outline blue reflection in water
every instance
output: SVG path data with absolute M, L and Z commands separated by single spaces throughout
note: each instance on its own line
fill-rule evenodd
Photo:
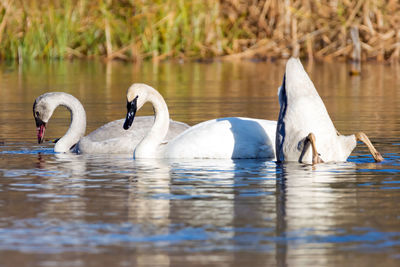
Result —
M 392 216 L 389 226 L 400 220 L 398 216 L 393 218 L 393 205 L 385 206 L 387 198 L 399 198 L 399 170 L 395 164 L 399 158 L 397 153 L 385 153 L 386 161 L 380 164 L 373 163 L 372 157 L 366 155 L 352 156 L 348 162 L 313 166 L 294 163 L 278 165 L 274 162 L 266 162 L 258 160 L 153 160 L 135 161 L 125 156 L 117 157 L 65 154 L 53 154 L 50 149 L 27 150 L 1 150 L 2 155 L 23 154 L 30 155 L 41 154 L 36 168 L 12 169 L 1 168 L 3 184 L 0 192 L 22 192 L 25 203 L 36 203 L 39 212 L 27 218 L 15 218 L 4 216 L 0 219 L 0 250 L 15 250 L 38 253 L 57 253 L 69 251 L 84 251 L 92 253 L 107 251 L 108 246 L 155 248 L 167 251 L 273 251 L 279 249 L 289 250 L 304 245 L 319 250 L 327 249 L 320 244 L 333 245 L 339 249 L 363 251 L 373 249 L 387 249 L 400 245 L 400 231 L 392 228 L 380 230 L 381 222 L 372 227 L 365 227 L 380 216 Z M 391 196 L 381 199 L 377 188 Z

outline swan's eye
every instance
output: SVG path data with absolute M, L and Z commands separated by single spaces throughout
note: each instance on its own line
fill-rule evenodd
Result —
M 36 113 L 35 113 L 38 118 L 39 116 L 39 112 L 37 110 Z

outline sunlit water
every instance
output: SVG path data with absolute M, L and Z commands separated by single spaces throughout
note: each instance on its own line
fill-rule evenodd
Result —
M 173 119 L 193 124 L 208 119 L 227 116 L 243 116 L 276 120 L 279 108 L 276 95 L 284 70 L 284 62 L 264 63 L 170 63 L 133 65 L 116 62 L 106 64 L 99 62 L 67 62 L 63 63 L 1 64 L 0 80 L 0 266 L 194 266 L 198 265 L 239 266 L 264 266 L 268 265 L 291 266 L 399 266 L 400 262 L 400 69 L 395 66 L 365 65 L 362 77 L 348 77 L 346 64 L 305 64 L 339 131 L 344 134 L 365 131 L 387 160 L 376 165 L 364 146 L 358 146 L 346 163 L 311 165 L 293 164 L 278 164 L 261 160 L 134 160 L 129 156 L 54 154 L 52 142 L 37 145 L 31 105 L 37 96 L 48 91 L 63 91 L 71 93 L 81 100 L 88 114 L 88 133 L 108 121 L 124 117 L 126 88 L 133 82 L 145 82 L 157 88 L 166 98 Z M 69 125 L 69 113 L 59 107 L 49 124 L 45 135 L 50 140 L 62 136 Z M 146 107 L 139 115 L 151 115 L 151 107 Z

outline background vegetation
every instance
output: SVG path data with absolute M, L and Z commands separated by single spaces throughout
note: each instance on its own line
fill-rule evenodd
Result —
M 100 56 L 110 59 L 135 60 L 150 58 L 157 60 L 168 58 L 210 58 L 214 57 L 237 58 L 257 58 L 264 59 L 284 57 L 291 55 L 328 60 L 336 58 L 346 59 L 354 57 L 354 49 L 357 45 L 361 48 L 361 60 L 374 59 L 380 61 L 398 61 L 400 50 L 400 3 L 394 0 L 211 0 L 28 0 L 0 0 L 0 59 L 43 59 L 82 58 Z M 358 42 L 351 38 L 351 33 L 360 38 Z

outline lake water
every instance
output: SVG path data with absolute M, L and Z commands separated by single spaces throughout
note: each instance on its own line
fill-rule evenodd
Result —
M 252 117 L 276 120 L 279 112 L 277 89 L 282 80 L 285 62 L 264 63 L 246 62 L 180 63 L 175 62 L 132 64 L 117 62 L 76 61 L 48 63 L 42 62 L 18 64 L 0 64 L 0 266 L 273 266 L 400 266 L 400 66 L 364 64 L 362 77 L 348 77 L 349 68 L 342 63 L 305 64 L 338 130 L 343 134 L 365 131 L 386 160 L 382 163 L 374 163 L 365 146 L 359 145 L 346 163 L 309 165 L 291 163 L 279 165 L 272 161 L 254 160 L 134 160 L 130 157 L 63 154 L 54 154 L 52 143 L 37 144 L 35 123 L 32 114 L 32 105 L 36 97 L 47 91 L 64 91 L 72 94 L 82 101 L 87 113 L 88 133 L 105 123 L 125 116 L 125 92 L 132 82 L 145 82 L 157 88 L 166 99 L 172 119 L 192 124 L 217 117 L 232 116 Z M 69 112 L 59 107 L 51 119 L 46 132 L 48 141 L 62 136 L 69 125 Z M 137 115 L 152 115 L 151 106 L 146 106 Z

